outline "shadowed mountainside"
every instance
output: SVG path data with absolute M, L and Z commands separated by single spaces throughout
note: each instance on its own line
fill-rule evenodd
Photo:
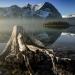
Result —
M 61 18 L 61 14 L 59 12 L 53 5 L 48 2 L 46 2 L 40 6 L 38 4 L 36 5 L 27 4 L 29 5 L 22 7 L 20 7 L 16 5 L 14 5 L 10 7 L 0 8 L 0 17 L 13 17 L 11 18 L 16 17 L 20 18 L 18 17 L 22 18 L 20 17 L 24 18 L 22 17 L 27 18 L 33 18 L 31 17 L 38 18 Z

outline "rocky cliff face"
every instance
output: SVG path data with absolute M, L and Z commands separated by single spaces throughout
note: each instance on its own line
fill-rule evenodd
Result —
M 68 58 L 62 58 L 55 56 L 55 55 L 52 49 L 45 48 L 45 46 L 41 48 L 41 47 L 38 46 L 38 44 L 40 41 L 38 42 L 37 40 L 35 43 L 35 39 L 32 40 L 25 32 L 22 27 L 18 26 L 19 27 L 15 26 L 14 26 L 12 34 L 10 38 L 10 39 L 7 44 L 4 52 L 2 52 L 4 53 L 0 55 L 0 71 L 1 75 L 74 75 L 75 73 L 75 69 L 74 64 L 75 66 L 75 61 Z M 2 57 L 2 61 L 1 59 Z
M 27 6 L 21 7 L 23 8 L 16 6 L 18 5 L 12 5 L 14 6 L 4 8 L 0 8 L 0 17 L 20 17 L 29 18 L 33 17 L 38 18 L 61 18 L 61 15 L 55 7 L 51 4 L 47 2 L 46 3 L 39 5 L 40 4 L 34 5 L 28 4 Z
M 37 12 L 39 16 L 50 18 L 61 18 L 61 15 L 58 11 L 53 5 L 48 2 L 44 2 L 46 3 L 37 11 L 35 12 Z

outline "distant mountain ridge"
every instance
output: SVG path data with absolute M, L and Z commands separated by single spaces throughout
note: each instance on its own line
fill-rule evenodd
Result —
M 75 18 L 75 14 L 68 14 L 70 15 L 63 16 L 63 18 Z
M 28 6 L 20 7 L 16 5 L 10 6 L 11 7 L 0 8 L 0 17 L 31 17 L 44 18 L 61 18 L 61 14 L 59 12 L 53 5 L 48 2 L 43 3 L 45 4 L 41 4 L 33 5 L 29 4 L 27 5 Z

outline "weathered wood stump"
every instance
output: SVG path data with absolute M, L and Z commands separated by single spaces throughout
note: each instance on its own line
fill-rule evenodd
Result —
M 72 61 L 68 59 L 62 59 L 58 57 L 55 56 L 53 51 L 54 50 L 45 48 L 44 44 L 40 41 L 33 37 L 34 38 L 32 38 L 24 32 L 23 28 L 19 26 L 14 26 L 12 34 L 9 41 L 8 42 L 5 48 L 4 52 L 1 56 L 2 59 L 0 60 L 4 60 L 0 62 L 2 62 L 0 65 L 3 68 L 0 68 L 1 74 L 2 75 L 3 75 L 3 72 L 5 71 L 5 73 L 8 73 L 4 75 L 73 75 L 75 70 L 73 69 L 75 68 L 71 69 L 74 64 L 71 66 Z M 70 68 L 68 67 L 69 65 L 70 67 Z M 73 63 L 75 62 L 74 60 Z M 2 69 L 6 69 L 4 70 Z

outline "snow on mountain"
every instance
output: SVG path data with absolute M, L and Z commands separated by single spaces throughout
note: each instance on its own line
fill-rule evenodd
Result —
M 61 16 L 64 18 L 71 18 L 75 17 L 75 14 L 73 14 L 69 15 Z
M 63 35 L 67 36 L 67 35 L 71 36 L 75 36 L 75 34 L 73 33 L 63 33 L 60 35 L 64 36 Z
M 36 14 L 40 16 L 40 17 L 44 17 L 45 18 L 49 16 L 49 12 L 41 10 L 38 12 L 41 12 Z
M 40 10 L 44 11 L 49 12 L 49 15 L 46 17 L 51 18 L 61 18 L 61 15 L 58 11 L 53 5 L 48 2 L 45 2 L 43 6 L 38 10 Z
M 33 6 L 34 10 L 36 11 L 40 9 L 43 5 L 41 2 L 40 4 L 34 5 Z
M 35 5 L 27 4 L 26 6 L 22 7 L 16 6 L 18 5 L 12 5 L 14 6 L 4 8 L 0 8 L 0 17 L 37 17 L 41 18 L 39 17 L 44 18 L 61 18 L 61 15 L 58 11 L 53 5 L 48 2 L 43 3 L 45 4 L 39 4 Z

